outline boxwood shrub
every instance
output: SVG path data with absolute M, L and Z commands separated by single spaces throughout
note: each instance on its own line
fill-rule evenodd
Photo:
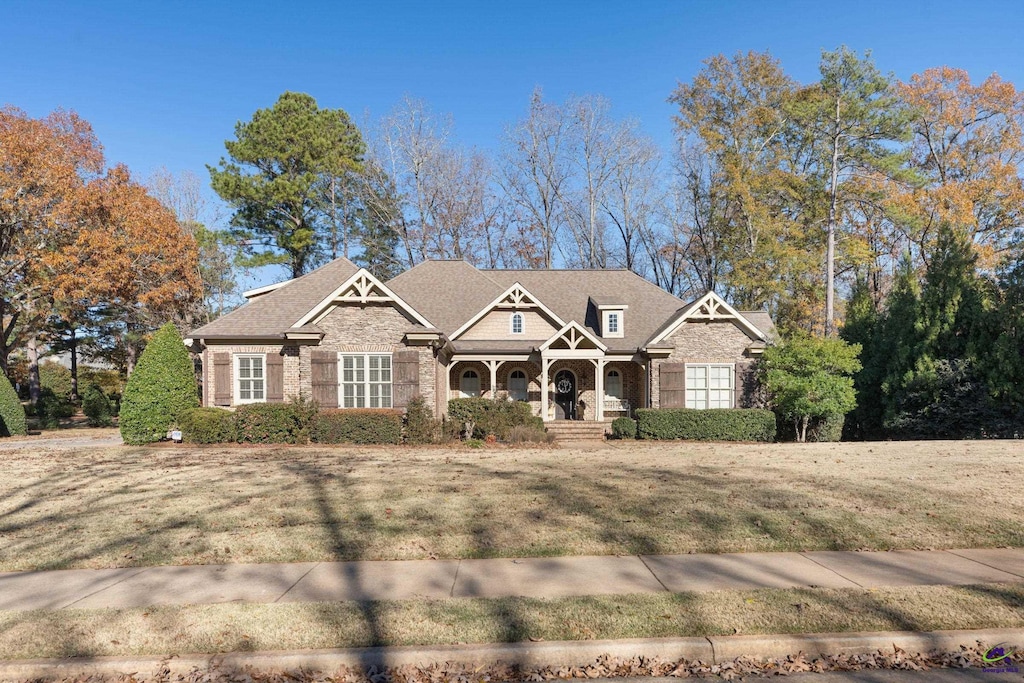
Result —
M 0 371 L 0 437 L 27 434 L 27 422 L 25 412 L 14 388 L 6 376 Z
M 612 436 L 617 439 L 635 439 L 637 436 L 637 422 L 629 417 L 618 417 L 613 420 L 611 424 Z
M 328 444 L 350 443 L 357 444 L 400 444 L 402 439 L 402 411 L 389 409 L 337 409 L 322 411 L 316 414 L 310 425 L 310 440 L 315 443 Z
M 241 405 L 235 412 L 236 441 L 243 443 L 277 443 L 300 444 L 308 442 L 309 424 L 316 411 L 307 403 L 294 402 L 290 403 L 257 403 Z
M 636 411 L 638 432 L 641 439 L 668 440 L 677 439 L 701 441 L 753 441 L 770 442 L 774 440 L 776 432 L 776 419 L 773 411 L 758 409 L 711 409 L 707 410 L 685 409 L 641 409 Z
M 448 418 L 457 424 L 471 423 L 473 427 L 472 433 L 467 437 L 481 439 L 491 434 L 502 440 L 507 440 L 513 427 L 522 425 L 544 431 L 543 419 L 533 415 L 531 404 L 520 401 L 494 400 L 487 398 L 460 398 L 450 400 L 448 406 Z
M 232 442 L 236 441 L 235 414 L 225 409 L 209 407 L 192 409 L 183 414 L 179 420 L 179 424 L 184 442 L 195 444 L 211 444 Z

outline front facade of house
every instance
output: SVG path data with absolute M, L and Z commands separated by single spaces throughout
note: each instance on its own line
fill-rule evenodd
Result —
M 281 402 L 300 395 L 313 398 L 322 408 L 405 408 L 412 397 L 420 394 L 438 417 L 446 412 L 448 399 L 472 396 L 527 401 L 543 420 L 607 421 L 644 407 L 747 408 L 753 387 L 752 364 L 775 332 L 767 313 L 737 311 L 712 292 L 688 304 L 626 270 L 479 270 L 463 261 L 427 261 L 384 283 L 346 259 L 338 259 L 300 278 L 247 292 L 248 304 L 192 332 L 186 343 L 203 359 L 203 405 L 231 407 L 253 402 Z

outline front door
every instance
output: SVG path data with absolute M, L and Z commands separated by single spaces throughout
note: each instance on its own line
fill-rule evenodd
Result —
M 576 379 L 573 373 L 568 370 L 561 370 L 556 373 L 554 380 L 555 391 L 556 419 L 560 419 L 575 420 L 577 415 L 576 406 Z

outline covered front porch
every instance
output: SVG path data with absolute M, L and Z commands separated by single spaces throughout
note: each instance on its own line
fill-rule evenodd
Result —
M 636 409 L 647 405 L 646 361 L 637 354 L 609 354 L 602 343 L 573 322 L 538 347 L 520 351 L 493 349 L 456 350 L 444 372 L 447 398 L 483 397 L 501 400 L 518 400 L 530 403 L 534 413 L 545 420 L 604 421 L 623 416 L 632 417 Z

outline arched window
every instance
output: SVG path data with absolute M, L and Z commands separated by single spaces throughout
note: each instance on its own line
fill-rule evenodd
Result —
M 462 397 L 478 397 L 481 395 L 480 386 L 480 379 L 479 375 L 475 370 L 467 369 L 462 374 L 460 380 L 460 393 Z
M 622 400 L 623 396 L 623 392 L 622 377 L 620 371 L 616 369 L 609 369 L 606 374 L 605 381 L 605 392 L 606 398 Z
M 522 313 L 516 312 L 511 315 L 510 324 L 510 329 L 512 334 L 524 334 L 524 317 Z
M 509 375 L 508 382 L 508 395 L 512 400 L 521 401 L 526 401 L 528 397 L 528 380 L 525 372 L 517 369 L 512 371 Z

